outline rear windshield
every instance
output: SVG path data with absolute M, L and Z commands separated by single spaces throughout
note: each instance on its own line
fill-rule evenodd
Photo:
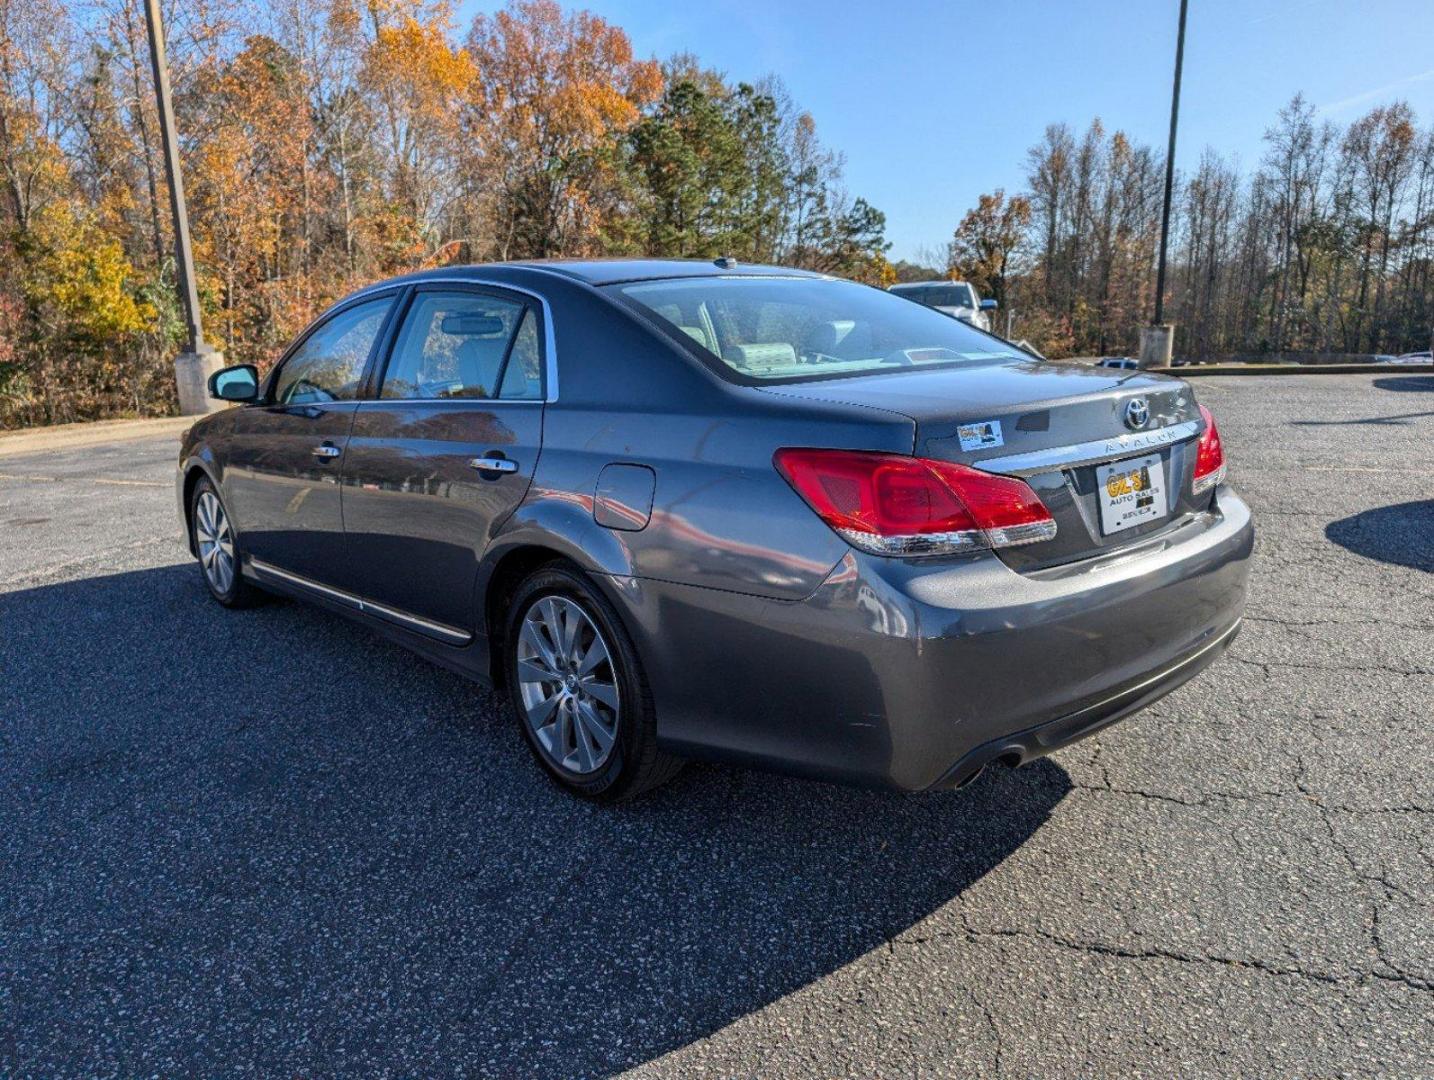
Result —
M 611 287 L 637 308 L 693 342 L 720 372 L 744 382 L 795 381 L 870 372 L 1028 358 L 1012 346 L 946 315 L 878 289 L 840 280 L 791 278 L 708 278 L 636 282 Z
M 953 284 L 896 288 L 891 291 L 904 298 L 934 307 L 956 307 L 975 308 L 976 304 L 974 295 L 970 286 L 966 284 Z

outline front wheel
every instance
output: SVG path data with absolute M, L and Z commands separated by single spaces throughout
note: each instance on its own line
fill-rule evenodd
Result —
M 190 519 L 193 547 L 198 557 L 204 581 L 212 596 L 220 603 L 228 607 L 243 607 L 252 605 L 261 595 L 257 589 L 244 580 L 240 571 L 239 553 L 234 527 L 216 489 L 207 477 L 196 483 L 192 496 Z
M 610 801 L 625 799 L 667 781 L 680 769 L 682 761 L 657 748 L 654 711 L 638 656 L 613 607 L 574 567 L 554 563 L 533 573 L 518 588 L 509 607 L 505 655 L 507 681 L 516 715 L 528 744 L 547 773 L 569 790 L 588 798 Z

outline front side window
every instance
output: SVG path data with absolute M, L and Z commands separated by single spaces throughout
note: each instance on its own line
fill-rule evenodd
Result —
M 280 405 L 300 405 L 356 399 L 367 361 L 392 301 L 391 296 L 361 303 L 342 311 L 314 330 L 280 368 L 271 400 Z
M 1028 359 L 1006 343 L 939 312 L 885 291 L 844 281 L 826 279 L 713 277 L 628 283 L 611 287 L 625 300 L 698 346 L 720 373 L 747 382 L 808 379 L 984 361 Z
M 416 295 L 405 317 L 382 383 L 381 396 L 386 399 L 488 399 L 502 397 L 526 397 L 527 388 L 518 372 L 508 376 L 504 368 L 526 370 L 521 354 L 526 356 L 525 327 L 532 326 L 532 317 L 524 303 L 490 295 L 456 291 L 423 291 Z M 537 380 L 536 333 L 532 335 L 534 397 L 542 396 Z

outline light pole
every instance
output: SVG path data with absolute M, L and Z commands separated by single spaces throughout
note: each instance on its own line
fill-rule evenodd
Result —
M 223 355 L 205 342 L 194 270 L 179 152 L 172 105 L 162 20 L 158 0 L 146 0 L 145 10 L 159 121 L 174 230 L 177 284 L 185 315 L 187 332 L 186 351 L 175 359 L 176 384 L 181 415 L 209 413 L 223 406 L 208 397 L 207 380 L 209 375 L 223 366 Z
M 1172 357 L 1173 337 L 1173 326 L 1164 322 L 1164 294 L 1174 175 L 1174 164 L 1188 0 L 1181 0 L 1180 5 L 1164 192 L 1153 323 L 1141 333 L 1141 366 L 1169 366 Z

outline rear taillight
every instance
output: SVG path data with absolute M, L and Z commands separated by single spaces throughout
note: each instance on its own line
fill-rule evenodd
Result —
M 1207 427 L 1199 439 L 1194 473 L 1193 492 L 1197 495 L 1207 491 L 1224 480 L 1226 470 L 1222 442 L 1213 415 L 1206 406 L 1200 404 L 1199 408 Z
M 985 548 L 999 548 L 1051 539 L 1056 533 L 1056 523 L 1030 487 L 1019 479 L 982 472 L 962 465 L 892 454 L 841 450 L 792 448 L 776 451 L 774 465 L 824 522 L 857 548 L 880 555 L 903 556 L 946 554 Z

